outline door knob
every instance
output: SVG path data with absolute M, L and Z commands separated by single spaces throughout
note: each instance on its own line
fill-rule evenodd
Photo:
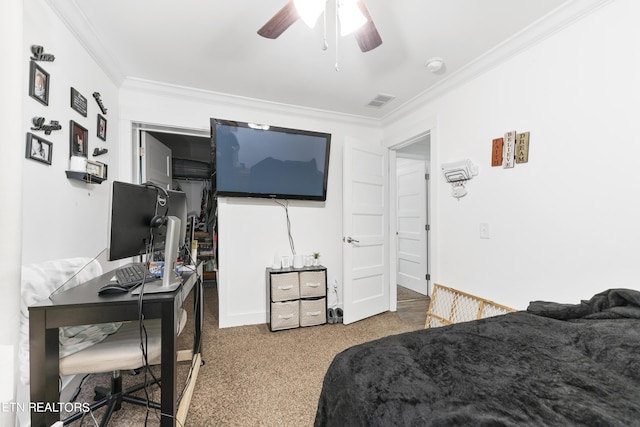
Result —
M 359 240 L 353 239 L 352 237 L 348 236 L 343 238 L 343 241 L 347 243 L 359 243 Z

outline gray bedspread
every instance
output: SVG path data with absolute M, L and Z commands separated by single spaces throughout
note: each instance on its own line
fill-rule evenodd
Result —
M 640 426 L 640 292 L 626 289 L 610 289 L 578 304 L 561 304 L 540 301 L 532 302 L 527 310 L 491 318 L 391 336 L 350 348 L 337 355 L 326 373 L 315 419 L 315 426 L 521 426 L 525 425 L 546 426 Z

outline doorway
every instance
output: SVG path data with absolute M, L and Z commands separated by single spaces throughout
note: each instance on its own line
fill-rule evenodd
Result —
M 392 210 L 390 221 L 395 228 L 391 243 L 392 252 L 391 285 L 396 297 L 396 307 L 399 315 L 424 318 L 429 302 L 430 269 L 429 206 L 430 199 L 429 192 L 431 164 L 431 139 L 430 132 L 426 132 L 390 149 L 390 166 L 392 181 L 390 192 Z
M 209 132 L 175 127 L 134 124 L 133 131 L 134 150 L 141 153 L 138 162 L 134 162 L 134 176 L 138 176 L 139 182 L 153 181 L 167 186 L 171 189 L 186 193 L 189 222 L 187 228 L 189 241 L 197 240 L 197 259 L 203 262 L 203 279 L 206 286 L 215 286 L 217 275 L 216 238 L 217 230 L 215 206 L 212 195 L 211 184 L 211 142 Z M 163 156 L 157 156 L 158 151 Z

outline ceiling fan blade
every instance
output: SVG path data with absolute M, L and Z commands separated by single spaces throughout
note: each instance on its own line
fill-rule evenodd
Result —
M 299 16 L 294 5 L 293 0 L 291 0 L 281 9 L 262 27 L 257 32 L 259 35 L 266 38 L 275 39 L 281 35 L 286 29 L 299 19 Z
M 354 33 L 357 42 L 362 52 L 367 52 L 376 48 L 382 44 L 382 40 L 364 2 L 364 0 L 359 0 L 358 4 L 362 13 L 367 19 L 366 23 Z

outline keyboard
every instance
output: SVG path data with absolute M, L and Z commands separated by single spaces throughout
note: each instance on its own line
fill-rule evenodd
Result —
M 115 271 L 115 275 L 119 285 L 125 287 L 134 287 L 140 284 L 144 281 L 152 281 L 157 279 L 152 275 L 144 264 L 132 264 L 120 268 Z

